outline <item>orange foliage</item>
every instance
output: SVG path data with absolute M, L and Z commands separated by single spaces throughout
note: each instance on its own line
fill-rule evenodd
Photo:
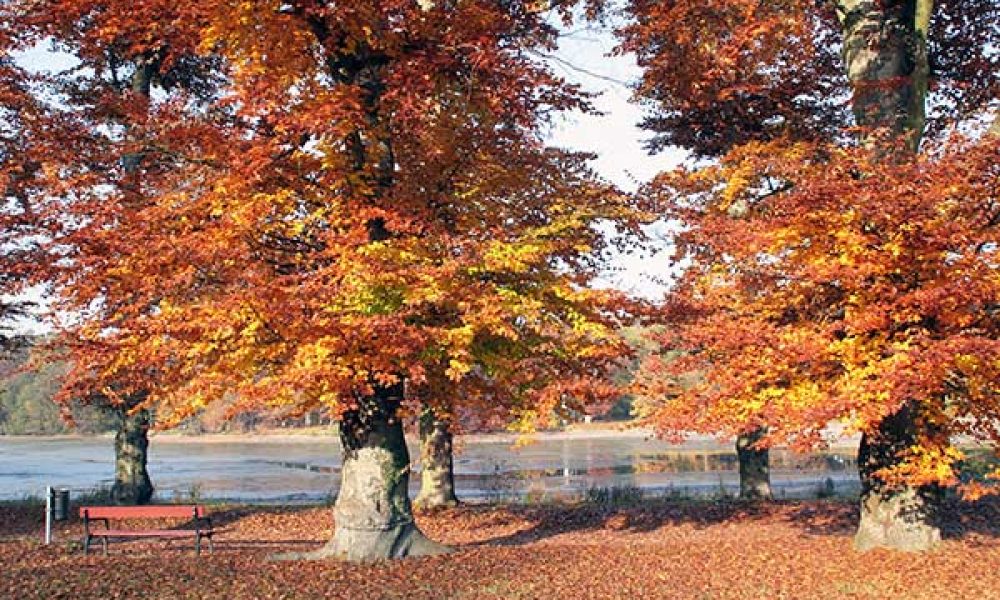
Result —
M 570 404 L 606 401 L 617 393 L 607 376 L 628 350 L 615 331 L 630 309 L 620 294 L 588 288 L 605 245 L 599 222 L 634 230 L 637 218 L 620 194 L 591 175 L 584 156 L 544 147 L 539 131 L 551 112 L 587 106 L 577 90 L 554 76 L 532 53 L 553 46 L 556 32 L 533 2 L 416 2 L 396 0 L 362 3 L 101 1 L 13 2 L 3 9 L 19 17 L 12 29 L 22 47 L 49 35 L 88 67 L 52 82 L 52 89 L 76 93 L 64 109 L 88 134 L 86 152 L 54 164 L 55 172 L 35 198 L 53 218 L 52 255 L 37 279 L 54 282 L 60 308 L 72 315 L 64 331 L 75 358 L 65 394 L 119 398 L 145 391 L 163 424 L 173 424 L 228 396 L 236 410 L 265 406 L 350 410 L 355 397 L 403 378 L 426 396 L 450 395 L 476 411 L 507 410 L 529 425 Z M 150 60 L 158 67 L 148 100 L 118 82 Z
M 639 50 L 648 67 L 640 92 L 656 101 L 664 120 L 649 121 L 701 155 L 720 155 L 713 164 L 661 175 L 645 189 L 646 201 L 680 224 L 676 258 L 685 268 L 665 309 L 675 326 L 659 341 L 676 353 L 650 358 L 642 375 L 643 416 L 666 433 L 694 430 L 731 434 L 767 427 L 765 443 L 805 448 L 822 443 L 829 424 L 842 424 L 848 432 L 870 433 L 906 403 L 917 403 L 917 442 L 878 474 L 890 482 L 955 485 L 962 454 L 949 444 L 962 437 L 1000 443 L 1000 329 L 998 259 L 1000 232 L 1000 139 L 976 131 L 975 120 L 989 117 L 997 90 L 996 28 L 980 27 L 968 12 L 995 22 L 996 4 L 937 2 L 931 22 L 931 126 L 920 155 L 892 149 L 869 132 L 861 148 L 847 129 L 838 97 L 872 85 L 894 86 L 900 82 L 860 81 L 853 90 L 825 61 L 840 30 L 831 3 L 789 2 L 766 8 L 758 2 L 632 2 L 639 23 L 625 30 L 626 47 Z M 678 115 L 694 119 L 699 109 L 732 99 L 746 110 L 722 125 L 742 135 L 698 137 L 676 129 Z M 899 115 L 877 116 L 868 97 L 858 113 L 867 127 L 894 127 Z M 706 44 L 716 53 L 683 73 L 667 74 L 667 63 L 704 55 Z M 702 23 L 703 37 L 677 26 L 677 19 Z M 881 6 L 871 11 L 889 18 L 894 9 Z M 932 101 L 953 101 L 950 111 Z
M 736 146 L 755 141 L 764 142 L 782 137 L 817 141 L 840 135 L 849 124 L 852 92 L 842 61 L 842 19 L 849 8 L 867 3 L 837 1 L 783 0 L 764 2 L 757 0 L 630 0 L 626 11 L 631 18 L 621 29 L 622 50 L 636 53 L 643 71 L 636 94 L 655 108 L 642 125 L 655 134 L 649 145 L 653 151 L 676 145 L 701 156 L 719 156 Z M 936 102 L 928 106 L 928 132 L 937 135 L 950 130 L 956 119 L 975 117 L 1000 97 L 1000 61 L 995 50 L 999 35 L 995 25 L 1000 16 L 995 0 L 934 0 L 927 44 L 932 60 L 931 77 Z M 877 3 L 872 12 L 912 10 L 913 2 Z
M 31 304 L 15 296 L 28 280 L 30 273 L 29 265 L 36 259 L 37 243 L 32 239 L 39 231 L 39 217 L 29 199 L 37 190 L 46 155 L 64 152 L 58 140 L 63 132 L 60 122 L 46 122 L 44 107 L 32 97 L 30 86 L 36 83 L 30 75 L 16 65 L 9 53 L 16 41 L 0 30 L 0 201 L 0 306 L 0 352 L 21 341 L 13 327 L 13 320 L 25 316 Z M 43 127 L 49 129 L 49 140 L 39 140 L 35 135 Z

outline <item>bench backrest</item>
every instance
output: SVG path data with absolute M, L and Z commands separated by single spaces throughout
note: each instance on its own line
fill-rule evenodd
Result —
M 190 518 L 194 517 L 201 518 L 205 516 L 205 510 L 203 506 L 187 505 L 149 505 L 145 506 L 80 506 L 80 518 L 101 519 L 157 518 Z

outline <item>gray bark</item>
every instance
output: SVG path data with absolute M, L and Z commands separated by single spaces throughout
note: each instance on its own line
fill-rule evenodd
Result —
M 876 476 L 876 471 L 897 462 L 899 453 L 917 443 L 918 422 L 912 406 L 906 405 L 898 412 L 884 419 L 876 431 L 863 435 L 858 460 L 862 486 L 860 524 L 854 540 L 856 550 L 865 551 L 879 547 L 907 551 L 923 551 L 931 549 L 941 541 L 941 534 L 936 522 L 936 509 L 940 501 L 940 492 L 936 487 L 890 486 Z
M 420 509 L 431 509 L 455 506 L 459 503 L 455 491 L 453 461 L 453 438 L 448 420 L 439 416 L 432 407 L 426 407 L 420 416 L 419 427 L 421 446 L 421 489 L 414 503 Z
M 333 538 L 319 551 L 303 554 L 287 554 L 277 558 L 338 558 L 354 562 L 445 553 L 451 550 L 426 538 L 415 525 L 408 495 L 410 460 L 397 410 L 403 394 L 401 385 L 375 388 L 374 395 L 357 399 L 358 407 L 343 414 L 340 423 L 340 436 L 344 451 L 341 487 L 334 509 L 335 527 Z M 396 164 L 388 118 L 381 110 L 381 97 L 384 90 L 383 72 L 393 57 L 363 44 L 352 52 L 327 51 L 324 59 L 331 79 L 341 84 L 357 86 L 362 90 L 361 107 L 366 117 L 367 127 L 351 132 L 344 140 L 346 152 L 355 173 L 365 179 L 373 208 L 387 201 L 394 181 Z M 305 16 L 317 40 L 326 48 L 333 48 L 340 42 L 319 13 Z M 383 243 L 394 236 L 382 217 L 367 220 L 368 240 Z
M 839 0 L 838 5 L 844 36 L 843 54 L 846 72 L 853 90 L 853 110 L 857 124 L 865 128 L 885 128 L 891 135 L 889 140 L 903 136 L 912 151 L 918 148 L 925 124 L 925 107 L 929 73 L 926 39 L 933 2 L 929 0 L 913 0 L 886 2 L 879 0 Z
M 736 447 L 739 465 L 740 485 L 740 498 L 747 500 L 767 500 L 772 498 L 772 493 L 769 476 L 769 449 L 758 449 L 753 445 L 762 438 L 765 433 L 763 429 L 757 429 L 752 432 L 742 434 L 737 438 Z
M 154 489 L 147 470 L 148 446 L 148 431 L 150 424 L 150 416 L 146 408 L 129 413 L 128 409 L 122 407 L 115 439 L 115 480 L 111 492 L 112 501 L 116 504 L 129 505 L 144 504 L 150 502 Z
M 148 454 L 148 430 L 151 423 L 150 414 L 145 408 L 137 410 L 132 409 L 139 403 L 135 402 L 121 407 L 119 411 L 118 429 L 115 440 L 115 480 L 111 492 L 112 500 L 117 504 L 131 505 L 149 503 L 154 490 L 147 470 Z M 152 79 L 158 68 L 154 60 L 140 60 L 133 73 L 130 84 L 131 91 L 148 101 L 150 96 Z M 138 154 L 127 154 L 122 157 L 124 171 L 131 174 L 138 171 L 142 157 Z M 137 398 L 141 399 L 143 395 L 139 394 Z
M 868 137 L 868 143 L 877 149 L 881 148 L 886 159 L 907 159 L 906 154 L 895 154 L 901 142 L 910 155 L 918 150 L 925 125 L 925 109 L 929 70 L 927 39 L 933 0 L 837 0 L 843 28 L 845 69 L 852 86 L 854 112 L 858 125 L 868 130 L 882 129 L 890 134 L 885 138 Z M 874 473 L 899 462 L 899 452 L 916 442 L 919 422 L 910 405 L 885 418 L 875 431 L 863 436 L 859 456 L 859 467 L 862 480 L 861 519 L 854 546 L 862 551 L 878 547 L 915 551 L 930 549 L 940 540 L 940 531 L 933 521 L 937 496 L 931 489 L 908 486 L 887 487 Z
M 280 555 L 280 559 L 318 559 L 335 558 L 352 562 L 368 562 L 385 559 L 441 554 L 451 551 L 448 547 L 428 540 L 415 524 L 408 495 L 410 460 L 397 410 L 401 398 L 402 386 L 377 389 L 375 395 L 358 399 L 358 408 L 343 414 L 340 425 L 340 435 L 344 453 L 340 490 L 334 508 L 335 529 L 332 539 L 322 548 L 314 552 Z

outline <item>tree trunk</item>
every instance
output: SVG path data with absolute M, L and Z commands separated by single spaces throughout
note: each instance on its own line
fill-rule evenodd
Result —
M 769 452 L 767 448 L 759 449 L 753 446 L 764 436 L 764 429 L 757 429 L 749 433 L 742 434 L 737 438 L 736 447 L 739 465 L 740 485 L 740 498 L 747 500 L 767 500 L 772 498 L 769 476 Z
M 146 408 L 130 411 L 132 404 L 121 407 L 115 442 L 115 481 L 111 492 L 112 500 L 117 504 L 131 505 L 148 503 L 152 496 L 154 489 L 147 471 L 148 439 L 148 431 L 150 424 L 150 414 Z M 145 101 L 149 101 L 153 76 L 158 70 L 158 60 L 154 58 L 141 58 L 137 63 L 131 79 L 131 91 Z M 121 158 L 124 171 L 132 176 L 138 176 L 142 158 L 142 154 L 126 154 Z
M 925 126 L 925 106 L 929 75 L 926 39 L 933 4 L 933 0 L 903 0 L 889 3 L 872 0 L 840 0 L 839 5 L 844 38 L 843 53 L 846 71 L 853 90 L 853 110 L 858 125 L 867 128 L 884 128 L 894 137 L 904 136 L 911 151 L 916 151 Z M 895 144 L 891 136 L 888 141 Z
M 340 424 L 340 435 L 344 453 L 340 489 L 334 508 L 335 529 L 332 539 L 322 548 L 314 552 L 286 554 L 277 557 L 287 559 L 315 559 L 336 558 L 353 562 L 367 562 L 385 559 L 439 554 L 449 552 L 450 548 L 429 540 L 415 525 L 408 495 L 410 460 L 397 410 L 402 394 L 402 385 L 379 389 L 373 396 L 358 399 L 358 408 L 343 414 Z
M 421 444 L 421 489 L 415 501 L 416 506 L 422 509 L 429 509 L 455 506 L 459 503 L 455 491 L 453 464 L 453 445 L 449 421 L 439 417 L 433 408 L 427 406 L 420 416 L 419 429 Z
M 929 71 L 927 37 L 934 0 L 901 0 L 894 2 L 880 2 L 873 0 L 838 0 L 843 29 L 845 70 L 853 89 L 853 109 L 858 125 L 868 129 L 881 128 L 890 134 L 888 138 L 869 138 L 869 144 L 881 150 L 884 157 L 905 160 L 917 152 L 925 125 L 925 109 Z M 880 469 L 898 464 L 901 452 L 917 442 L 918 423 L 914 406 L 908 405 L 883 420 L 876 430 L 863 436 L 859 453 L 859 469 L 862 481 L 861 518 L 854 546 L 862 551 L 877 547 L 916 551 L 933 547 L 940 539 L 940 531 L 934 523 L 935 493 L 930 489 L 899 485 L 890 488 L 875 475 Z M 898 153 L 899 143 L 904 139 L 906 152 Z
M 924 551 L 932 548 L 940 542 L 941 534 L 936 522 L 937 508 L 941 498 L 939 489 L 935 487 L 891 486 L 875 475 L 879 470 L 897 464 L 900 453 L 917 443 L 917 425 L 912 405 L 906 405 L 897 412 L 883 419 L 877 430 L 862 436 L 858 462 L 862 486 L 860 524 L 854 540 L 855 548 L 861 552 L 880 547 L 906 551 Z
M 145 408 L 130 413 L 127 408 L 122 408 L 120 414 L 115 441 L 115 481 L 111 491 L 113 503 L 125 505 L 147 504 L 151 499 L 154 489 L 147 471 L 148 443 L 148 431 L 150 423 L 150 415 Z

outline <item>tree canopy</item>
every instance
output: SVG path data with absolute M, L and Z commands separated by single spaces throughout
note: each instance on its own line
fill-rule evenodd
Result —
M 733 433 L 767 427 L 766 444 L 786 443 L 802 448 L 823 444 L 824 429 L 834 422 L 874 439 L 897 425 L 905 431 L 883 458 L 877 475 L 885 481 L 917 486 L 957 484 L 958 439 L 1000 440 L 998 315 L 998 138 L 987 134 L 983 122 L 996 112 L 1000 89 L 998 5 L 987 2 L 632 2 L 636 22 L 623 30 L 624 48 L 636 50 L 647 70 L 637 92 L 655 111 L 647 124 L 657 135 L 653 145 L 680 144 L 716 161 L 661 176 L 646 189 L 647 199 L 681 224 L 676 260 L 687 266 L 665 308 L 677 326 L 660 340 L 685 354 L 648 361 L 646 417 L 667 432 L 694 430 Z M 675 385 L 682 372 L 700 374 L 698 385 Z M 963 487 L 972 496 L 987 490 L 978 482 Z M 713 119 L 713 107 L 720 106 L 727 118 Z M 904 413 L 907 426 L 893 420 Z
M 553 46 L 557 32 L 532 2 L 382 2 L 363 5 L 301 2 L 110 2 L 8 2 L 4 27 L 22 48 L 46 39 L 78 58 L 80 67 L 46 83 L 63 101 L 47 105 L 48 118 L 72 121 L 85 145 L 75 153 L 41 157 L 52 174 L 30 199 L 53 217 L 51 252 L 62 254 L 38 278 L 54 281 L 61 307 L 79 316 L 66 330 L 76 354 L 67 389 L 73 394 L 147 392 L 164 420 L 176 422 L 231 393 L 250 405 L 349 408 L 356 394 L 400 380 L 473 401 L 485 409 L 504 405 L 529 422 L 568 401 L 605 400 L 615 393 L 603 376 L 627 350 L 614 333 L 626 306 L 621 296 L 587 287 L 606 242 L 594 225 L 608 221 L 632 228 L 636 222 L 622 195 L 593 177 L 583 156 L 544 147 L 540 127 L 554 111 L 587 107 L 583 95 L 554 76 L 534 53 Z M 149 68 L 152 96 L 135 90 L 135 76 Z

